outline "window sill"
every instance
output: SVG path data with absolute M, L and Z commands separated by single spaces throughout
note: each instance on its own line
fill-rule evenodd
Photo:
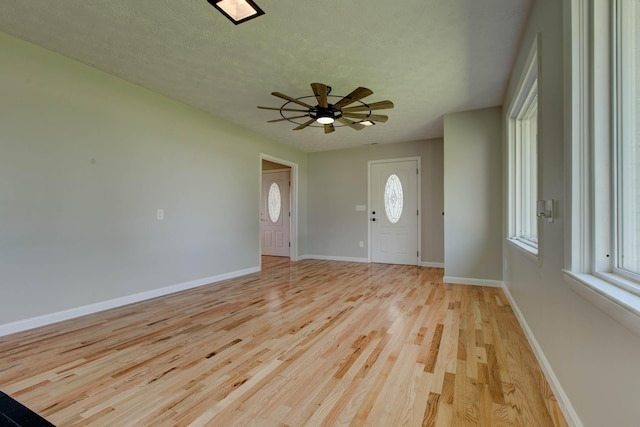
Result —
M 539 263 L 539 256 L 537 248 L 533 248 L 533 247 L 522 242 L 516 239 L 506 238 L 507 242 L 512 246 L 517 249 L 522 253 L 526 255 L 530 258 L 537 263 Z
M 592 274 L 576 273 L 563 269 L 565 282 L 569 285 L 570 288 L 606 313 L 621 324 L 640 336 L 640 296 L 634 294 Z

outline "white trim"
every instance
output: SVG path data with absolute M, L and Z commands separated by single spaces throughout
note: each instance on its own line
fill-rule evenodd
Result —
M 436 262 L 420 262 L 420 266 L 423 267 L 442 268 L 446 267 L 444 263 Z
M 504 287 L 504 282 L 500 280 L 479 279 L 473 278 L 468 278 L 448 276 L 443 276 L 443 283 L 456 284 L 468 285 L 475 286 L 498 287 Z
M 538 57 L 541 41 L 540 34 L 535 34 L 523 69 L 519 77 L 516 91 L 506 111 L 505 121 L 507 130 L 506 140 L 507 162 L 507 234 L 510 239 L 515 239 L 523 234 L 530 238 L 534 226 L 537 242 L 531 242 L 531 248 L 525 248 L 536 254 L 540 254 L 540 243 L 542 239 L 540 221 L 535 216 L 537 212 L 536 206 L 526 206 L 525 200 L 529 200 L 532 192 L 530 186 L 526 191 L 522 190 L 524 178 L 535 173 L 535 193 L 533 199 L 534 205 L 540 198 L 542 185 L 540 161 L 539 157 L 541 134 L 540 122 L 536 111 L 536 140 L 532 142 L 528 131 L 523 138 L 522 126 L 523 122 L 527 123 L 532 104 L 538 105 L 538 97 L 542 90 L 538 88 L 538 77 L 541 73 Z M 535 170 L 528 173 L 521 163 L 529 165 L 535 160 Z
M 617 247 L 616 222 L 617 218 L 616 157 L 612 147 L 620 132 L 615 116 L 620 107 L 616 90 L 621 52 L 616 48 L 616 38 L 620 30 L 616 25 L 618 10 L 612 8 L 613 3 L 608 1 L 572 0 L 571 5 L 572 30 L 571 35 L 572 56 L 570 81 L 571 95 L 571 151 L 565 166 L 570 184 L 570 232 L 569 237 L 570 257 L 565 264 L 564 280 L 571 289 L 625 327 L 640 336 L 640 298 L 637 285 L 616 274 Z
M 521 253 L 527 257 L 531 260 L 536 262 L 540 266 L 542 258 L 540 253 L 533 252 L 533 248 L 525 243 L 517 239 L 511 238 L 507 238 L 506 240 L 508 244 L 512 247 L 517 249 Z
M 607 281 L 590 274 L 576 273 L 563 269 L 565 281 L 571 289 L 586 299 L 615 320 L 639 336 L 640 336 L 640 296 L 634 294 Z
M 569 196 L 569 203 L 565 203 L 566 217 L 570 219 L 565 228 L 565 241 L 566 251 L 565 266 L 575 271 L 590 271 L 592 267 L 592 235 L 591 224 L 592 218 L 591 205 L 592 201 L 591 188 L 591 148 L 592 144 L 591 111 L 593 91 L 591 87 L 593 71 L 591 67 L 592 60 L 591 49 L 590 0 L 571 0 L 569 17 L 570 23 L 568 36 L 572 54 L 566 68 L 570 70 L 565 87 L 570 91 L 566 98 L 569 126 L 565 127 L 568 133 L 567 139 L 571 143 L 566 145 L 565 170 L 566 192 Z
M 524 67 L 519 77 L 517 87 L 517 91 L 511 99 L 511 103 L 506 110 L 508 117 L 515 117 L 523 105 L 532 85 L 537 79 L 540 74 L 538 57 L 538 53 L 540 50 L 540 43 L 541 37 L 539 33 L 536 33 L 533 40 L 532 40 Z
M 273 169 L 264 170 L 260 171 L 264 174 L 267 173 L 288 172 L 292 169 L 288 167 L 285 168 Z
M 337 256 L 315 255 L 303 255 L 298 258 L 298 260 L 310 259 L 313 260 L 321 260 L 336 261 L 349 262 L 368 263 L 371 261 L 367 258 L 355 257 L 345 257 Z
M 422 177 L 421 162 L 421 156 L 415 156 L 413 157 L 395 158 L 391 159 L 371 160 L 368 161 L 367 176 L 367 198 L 368 196 L 367 205 L 368 209 L 370 209 L 372 205 L 371 196 L 371 168 L 373 164 L 390 163 L 396 162 L 413 161 L 417 162 L 418 175 L 417 182 L 417 208 L 418 212 L 417 219 L 417 250 L 419 255 L 417 256 L 416 265 L 420 265 L 420 261 L 422 254 L 421 244 L 422 242 L 421 235 L 422 214 L 421 195 L 422 191 L 421 186 Z M 372 239 L 372 232 L 371 223 L 367 210 L 367 224 L 368 228 L 367 232 L 368 238 L 368 263 L 372 258 L 372 247 L 371 243 Z
M 581 273 L 598 271 L 612 271 L 616 257 L 615 228 L 616 195 L 614 187 L 616 180 L 614 176 L 617 166 L 611 164 L 616 157 L 613 152 L 615 148 L 615 136 L 613 132 L 617 129 L 612 123 L 616 92 L 613 88 L 612 61 L 615 50 L 612 51 L 613 45 L 611 6 L 609 1 L 591 1 L 592 15 L 587 17 L 593 25 L 589 39 L 592 44 L 590 95 L 591 103 L 587 112 L 587 122 L 591 127 L 591 139 L 587 141 L 573 141 L 578 145 L 586 143 L 591 155 L 589 163 L 582 165 L 589 185 L 583 189 L 588 194 L 580 194 L 579 197 L 589 197 L 590 204 L 585 206 L 589 211 L 588 219 L 591 233 L 588 237 L 591 241 L 590 254 L 591 262 L 590 269 L 581 271 Z M 579 174 L 582 170 L 575 170 L 574 173 Z M 571 270 L 577 272 L 573 265 Z M 576 232 L 581 229 L 577 227 Z
M 18 321 L 0 325 L 0 336 L 3 336 L 83 316 L 139 302 L 214 283 L 258 272 L 260 271 L 260 267 L 253 267 L 245 269 L 204 278 L 139 293 L 96 303 Z
M 297 260 L 303 260 L 307 259 L 314 260 L 320 260 L 339 261 L 348 262 L 369 263 L 371 262 L 369 258 L 353 257 L 329 256 L 325 255 L 301 255 Z M 420 262 L 419 266 L 423 267 L 440 268 L 444 268 L 444 263 L 436 262 Z
M 291 198 L 290 239 L 291 244 L 290 251 L 290 257 L 291 261 L 295 261 L 299 259 L 298 254 L 298 169 L 298 164 L 262 153 L 260 153 L 259 158 L 259 179 L 258 194 L 259 199 L 258 220 L 259 224 L 258 247 L 258 262 L 261 266 L 262 236 L 262 223 L 260 220 L 260 214 L 262 207 L 261 201 L 262 193 L 262 160 L 266 160 L 271 162 L 291 167 L 291 179 L 290 198 Z
M 507 287 L 503 286 L 502 288 L 520 325 L 524 332 L 538 362 L 554 394 L 567 423 L 573 427 L 584 427 L 554 372 L 551 366 L 519 308 Z

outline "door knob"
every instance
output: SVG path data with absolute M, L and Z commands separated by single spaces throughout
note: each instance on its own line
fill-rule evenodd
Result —
M 377 213 L 374 211 L 372 211 L 372 214 L 374 215 Z
M 375 222 L 376 220 L 376 218 L 370 218 L 372 219 L 370 220 Z

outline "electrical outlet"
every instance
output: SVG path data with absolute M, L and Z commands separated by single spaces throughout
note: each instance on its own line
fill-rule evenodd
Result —
M 362 248 L 364 247 L 364 243 L 363 241 L 359 241 L 359 247 Z
M 157 220 L 164 220 L 164 209 L 157 209 Z

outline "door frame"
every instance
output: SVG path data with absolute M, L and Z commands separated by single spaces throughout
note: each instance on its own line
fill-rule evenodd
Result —
M 282 204 L 280 215 L 282 218 L 283 224 L 282 229 L 286 230 L 287 236 L 286 257 L 291 258 L 291 214 L 291 168 L 280 165 L 284 167 L 278 169 L 262 170 L 262 184 L 261 209 L 261 225 L 262 229 L 261 234 L 261 255 L 264 255 L 263 238 L 264 240 L 264 229 L 265 223 L 270 216 L 268 209 L 268 195 L 264 194 L 265 189 L 264 185 L 267 178 L 268 182 L 273 182 L 273 178 L 270 177 L 277 174 L 286 174 L 286 189 L 281 189 L 281 195 L 286 192 L 287 195 L 286 200 L 286 211 L 282 208 L 285 207 L 285 201 Z M 268 210 L 262 211 L 266 206 Z M 284 257 L 284 255 L 275 255 L 280 256 Z
M 290 210 L 291 212 L 289 236 L 291 244 L 290 251 L 290 257 L 291 261 L 298 261 L 298 164 L 260 152 L 259 159 L 258 209 L 257 216 L 259 225 L 258 234 L 258 264 L 261 268 L 262 240 L 262 222 L 260 218 L 262 207 L 262 160 L 266 160 L 275 163 L 290 167 L 290 177 L 291 181 L 290 196 Z
M 417 266 L 421 265 L 422 261 L 422 257 L 421 242 L 422 242 L 421 227 L 422 220 L 421 189 L 422 174 L 421 167 L 421 157 L 415 156 L 416 157 L 394 158 L 390 159 L 372 160 L 368 161 L 367 174 L 368 174 L 367 183 L 368 187 L 367 212 L 366 218 L 367 222 L 368 250 L 368 262 L 372 263 L 372 240 L 371 211 L 372 202 L 371 185 L 371 169 L 373 164 L 389 163 L 407 161 L 416 161 L 418 170 L 417 189 L 417 204 L 418 208 L 417 223 L 417 248 L 419 255 L 417 259 Z

